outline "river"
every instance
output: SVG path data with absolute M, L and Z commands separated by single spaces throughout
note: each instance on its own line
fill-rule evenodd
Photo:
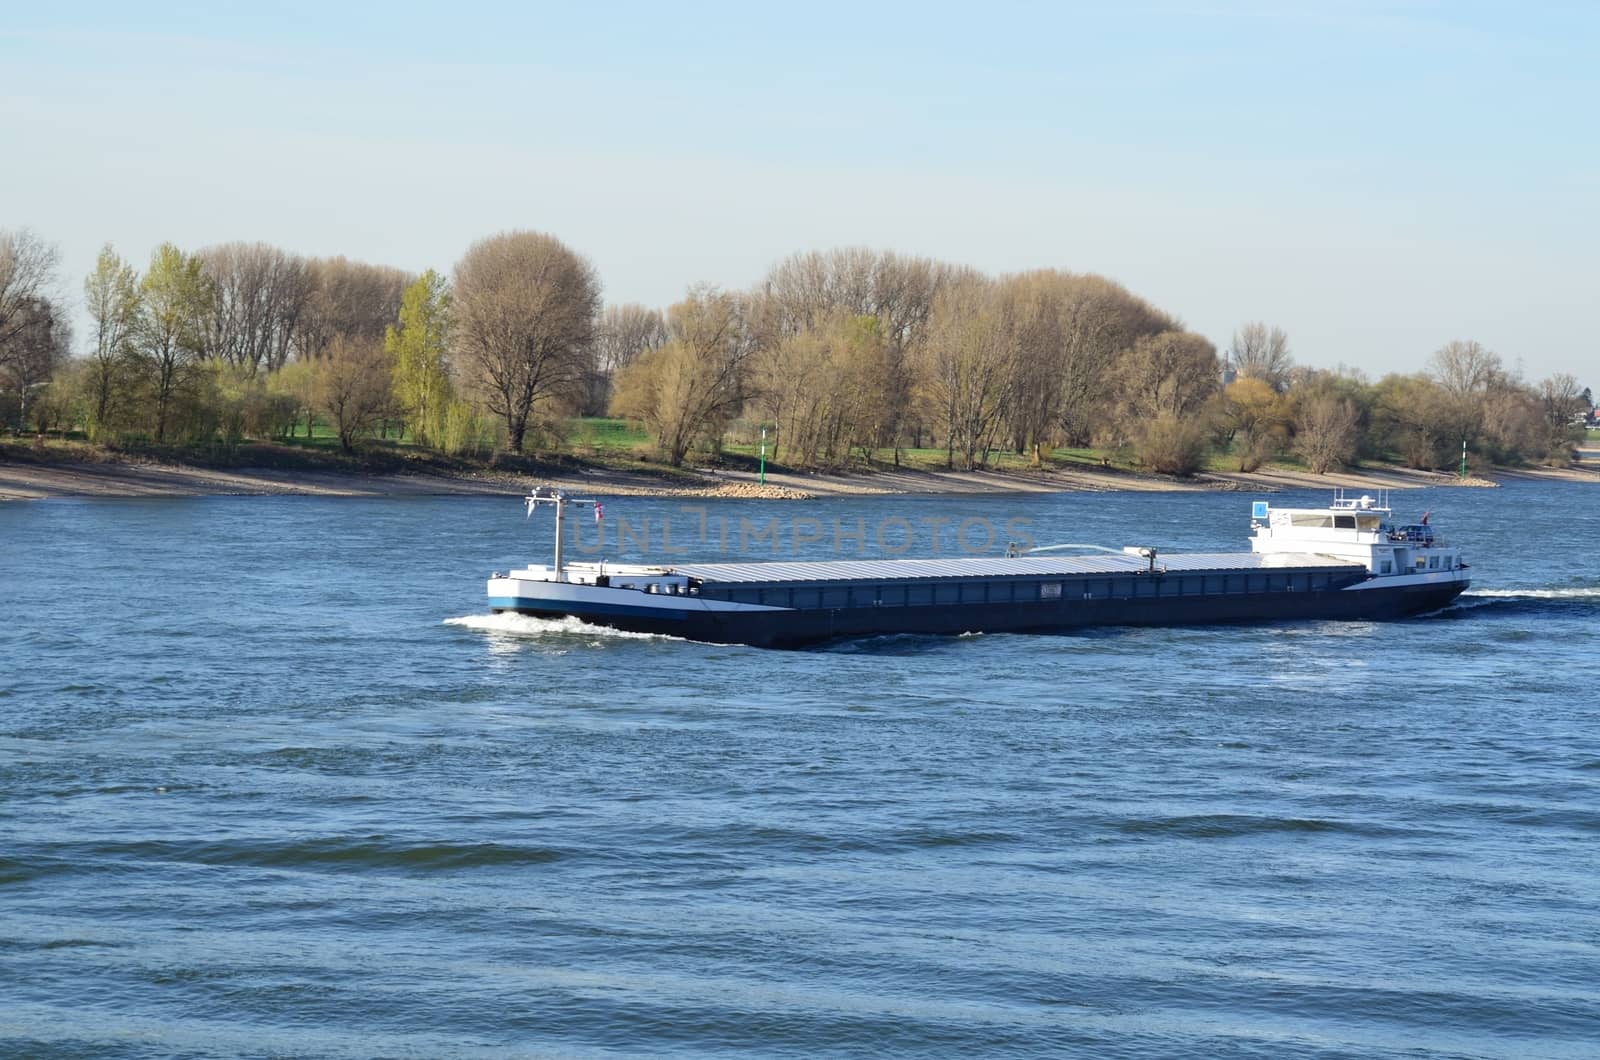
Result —
M 261 497 L 33 502 L 0 506 L 0 1051 L 20 1056 L 1111 1056 L 1594 1056 L 1600 1017 L 1600 489 L 1520 482 L 1501 488 L 1397 492 L 1398 515 L 1430 519 L 1474 564 L 1475 586 L 1446 612 L 1391 624 L 1334 623 L 868 640 L 797 653 L 713 646 L 483 612 L 483 578 L 548 554 L 549 526 L 511 500 Z M 608 499 L 604 526 L 670 522 L 673 548 L 713 559 L 720 525 L 783 519 L 777 545 L 815 556 L 888 546 L 909 526 L 916 555 L 1025 533 L 1034 540 L 1244 549 L 1250 494 L 1111 494 L 845 499 L 809 504 Z

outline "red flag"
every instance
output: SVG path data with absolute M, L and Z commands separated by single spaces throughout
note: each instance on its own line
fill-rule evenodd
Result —
M 594 507 L 595 519 L 597 523 L 601 522 L 603 515 L 603 506 L 600 502 L 596 502 Z

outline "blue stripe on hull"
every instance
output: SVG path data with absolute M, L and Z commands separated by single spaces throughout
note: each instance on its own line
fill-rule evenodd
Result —
M 513 611 L 526 614 L 563 616 L 570 615 L 583 619 L 591 615 L 611 617 L 634 617 L 665 621 L 683 621 L 689 613 L 687 609 L 672 609 L 589 602 L 578 603 L 514 597 L 490 597 L 488 602 L 491 609 L 497 611 Z

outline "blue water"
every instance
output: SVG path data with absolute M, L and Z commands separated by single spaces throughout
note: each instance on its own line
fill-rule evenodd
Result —
M 1474 589 L 1447 612 L 1404 622 L 867 640 L 804 653 L 718 647 L 482 613 L 483 577 L 541 556 L 549 531 L 511 500 L 247 498 L 43 502 L 0 507 L 0 1054 L 22 1056 L 399 1056 L 825 1055 L 1578 1057 L 1600 1051 L 1600 489 L 1519 483 L 1499 489 L 1397 493 L 1403 517 L 1425 510 L 1476 566 Z M 930 548 L 922 518 L 1029 519 L 1034 540 L 1242 549 L 1249 495 L 1080 494 L 1021 498 L 851 499 L 805 504 L 707 503 L 708 518 L 907 519 Z M 616 499 L 605 517 L 692 524 L 675 502 Z

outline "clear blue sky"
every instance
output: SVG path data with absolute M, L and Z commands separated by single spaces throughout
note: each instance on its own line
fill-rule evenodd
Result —
M 1533 378 L 1565 370 L 1600 390 L 1595 310 L 1600 211 L 1600 4 L 1185 2 L 1138 4 L 347 4 L 28 5 L 0 18 L 0 228 L 26 225 L 61 245 L 71 294 L 104 241 L 141 263 L 162 239 L 191 249 L 228 239 L 264 240 L 295 251 L 447 271 L 472 240 L 510 227 L 549 230 L 595 261 L 610 300 L 666 305 L 697 281 L 742 288 L 792 251 L 855 244 L 934 256 L 998 273 L 1047 266 L 1111 275 L 1224 346 L 1236 325 L 1256 318 L 1284 327 L 1302 364 L 1414 371 L 1446 340 L 1475 337 Z

